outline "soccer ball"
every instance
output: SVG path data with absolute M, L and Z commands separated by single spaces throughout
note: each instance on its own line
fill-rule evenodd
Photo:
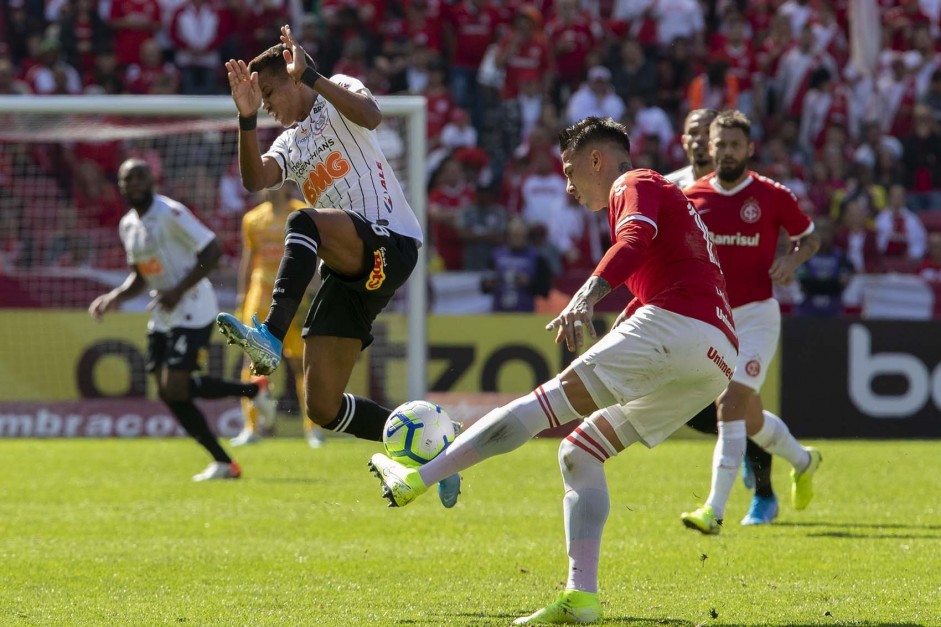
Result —
M 424 400 L 408 401 L 394 409 L 389 416 L 385 424 L 383 434 L 383 442 L 387 455 L 402 464 L 414 467 L 429 462 L 449 445 L 455 439 L 455 426 L 445 411 L 438 405 Z

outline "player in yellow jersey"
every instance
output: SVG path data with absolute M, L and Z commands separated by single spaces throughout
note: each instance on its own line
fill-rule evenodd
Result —
M 306 207 L 303 202 L 293 197 L 291 186 L 284 185 L 277 189 L 270 189 L 265 192 L 266 200 L 244 215 L 242 222 L 242 253 L 238 275 L 239 317 L 248 324 L 253 313 L 267 310 L 270 305 L 274 282 L 283 253 L 286 221 L 292 211 Z M 290 362 L 299 401 L 303 403 L 304 385 L 302 361 L 304 346 L 300 326 L 293 324 L 284 339 L 284 357 Z M 242 403 L 245 425 L 242 432 L 230 442 L 234 447 L 260 441 L 262 429 L 273 425 L 259 424 L 259 413 L 250 400 Z M 324 444 L 323 431 L 309 419 L 305 417 L 305 431 L 310 447 L 318 448 Z M 250 361 L 246 358 L 242 373 L 243 378 L 250 377 Z

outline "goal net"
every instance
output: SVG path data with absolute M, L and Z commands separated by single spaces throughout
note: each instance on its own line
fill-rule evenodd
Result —
M 0 358 L 0 414 L 4 404 L 55 399 L 74 401 L 138 394 L 149 385 L 129 351 L 139 356 L 145 344 L 146 297 L 131 302 L 100 325 L 92 325 L 84 313 L 93 297 L 121 283 L 127 275 L 125 255 L 117 235 L 117 225 L 126 208 L 115 184 L 118 165 L 128 156 L 145 159 L 154 171 L 158 192 L 182 202 L 216 233 L 226 253 L 212 277 L 222 311 L 234 310 L 242 214 L 263 200 L 244 191 L 238 175 L 236 115 L 230 97 L 142 96 L 40 97 L 0 97 L 0 311 L 3 354 Z M 425 333 L 426 289 L 425 264 L 420 262 L 405 289 L 377 322 L 376 341 L 360 361 L 351 385 L 387 404 L 422 397 L 425 391 L 426 347 Z M 383 148 L 423 226 L 425 222 L 425 99 L 413 96 L 380 97 L 385 120 L 378 130 Z M 211 351 L 210 367 L 230 377 L 236 371 L 240 355 L 217 344 Z M 261 113 L 259 138 L 264 150 L 281 127 Z

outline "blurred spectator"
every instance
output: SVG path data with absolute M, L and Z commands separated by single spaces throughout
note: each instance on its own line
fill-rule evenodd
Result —
M 15 77 L 14 69 L 11 60 L 0 56 L 0 95 L 27 95 L 31 93 L 29 86 L 23 81 L 19 80 Z
M 175 60 L 180 72 L 182 93 L 193 95 L 212 95 L 219 91 L 218 82 L 221 60 L 219 50 L 223 37 L 221 29 L 221 15 L 214 5 L 206 0 L 186 0 L 174 13 L 170 28 L 170 36 L 175 48 Z
M 568 101 L 567 122 L 570 124 L 591 116 L 610 117 L 619 121 L 626 111 L 625 102 L 615 93 L 611 83 L 611 73 L 605 66 L 594 66 L 588 72 L 588 78 L 571 97 Z
M 58 35 L 62 48 L 64 59 L 82 74 L 86 75 L 94 71 L 94 56 L 99 52 L 113 50 L 113 33 L 108 25 L 99 14 L 96 0 L 73 0 L 63 5 L 58 17 Z
M 82 80 L 76 69 L 61 59 L 59 42 L 55 39 L 47 38 L 40 43 L 37 52 L 36 63 L 26 73 L 24 79 L 31 89 L 33 93 L 43 95 L 49 94 L 66 95 L 76 95 L 82 92 Z
M 812 31 L 815 37 L 817 49 L 827 52 L 837 63 L 841 67 L 846 63 L 849 53 L 849 44 L 848 39 L 840 25 L 832 2 L 824 0 L 818 4 L 818 7 L 810 22 Z
M 931 76 L 930 81 L 924 94 L 921 100 L 922 103 L 929 107 L 932 112 L 935 121 L 941 123 L 941 69 L 937 69 Z
M 941 232 L 931 232 L 927 238 L 927 254 L 918 266 L 918 274 L 927 281 L 937 284 L 941 284 Z
M 495 247 L 503 242 L 507 229 L 509 218 L 506 208 L 497 201 L 497 190 L 488 186 L 477 186 L 475 200 L 465 210 L 463 215 L 464 247 L 464 258 L 463 269 L 470 271 L 481 271 L 489 268 Z
M 705 71 L 696 76 L 690 84 L 687 94 L 687 102 L 689 109 L 733 109 L 737 107 L 740 90 L 737 78 L 728 71 L 728 63 L 723 60 L 710 62 Z
M 504 35 L 498 45 L 495 61 L 496 67 L 502 69 L 505 74 L 500 98 L 507 99 L 515 97 L 518 91 L 520 73 L 535 72 L 539 76 L 543 91 L 548 91 L 555 72 L 552 55 L 542 27 L 542 15 L 534 6 L 527 5 L 520 8 L 513 22 L 512 29 Z
M 445 45 L 451 59 L 450 82 L 452 93 L 457 104 L 470 112 L 475 127 L 481 128 L 483 121 L 482 102 L 478 100 L 477 73 L 488 47 L 496 38 L 499 17 L 488 0 L 464 0 L 454 4 L 451 9 L 450 18 L 445 25 Z
M 911 46 L 914 28 L 919 24 L 931 24 L 931 19 L 920 9 L 919 0 L 901 0 L 883 13 L 882 20 L 884 35 L 891 44 L 892 50 L 906 50 Z
M 819 317 L 836 317 L 842 312 L 841 295 L 853 272 L 853 266 L 847 257 L 844 250 L 834 243 L 834 226 L 829 216 L 819 216 L 814 219 L 815 231 L 820 239 L 820 249 L 814 256 L 799 267 L 796 273 L 804 298 L 796 309 L 797 315 Z
M 149 39 L 140 46 L 140 62 L 128 66 L 125 77 L 125 86 L 130 94 L 173 94 L 178 93 L 180 80 L 176 64 L 163 61 L 161 49 L 155 39 Z
M 654 100 L 645 101 L 639 97 L 635 97 L 629 102 L 626 118 L 632 130 L 632 139 L 640 140 L 645 137 L 653 136 L 658 138 L 659 145 L 663 150 L 671 142 L 675 134 L 670 118 L 662 108 L 656 105 Z
M 875 231 L 869 224 L 871 219 L 870 214 L 865 204 L 858 197 L 847 201 L 842 211 L 842 218 L 835 237 L 835 245 L 844 250 L 856 273 L 867 274 L 879 272 L 883 270 L 882 262 Z
M 716 61 L 726 62 L 728 75 L 734 77 L 738 93 L 737 102 L 732 104 L 731 108 L 737 108 L 747 115 L 752 117 L 753 90 L 756 84 L 754 80 L 758 71 L 756 53 L 752 43 L 748 38 L 747 31 L 749 27 L 742 15 L 736 12 L 731 15 L 725 22 L 725 29 L 724 34 L 713 48 L 717 48 Z M 710 85 L 722 84 L 718 81 L 710 81 Z M 690 104 L 690 110 L 699 108 Z
M 785 115 L 800 116 L 804 97 L 809 86 L 809 79 L 815 69 L 825 68 L 831 77 L 838 75 L 838 69 L 832 57 L 824 51 L 816 50 L 813 32 L 808 25 L 800 30 L 796 45 L 786 52 L 781 58 L 775 79 L 777 96 L 778 111 Z
M 811 72 L 808 89 L 803 101 L 799 140 L 801 146 L 808 154 L 813 154 L 823 147 L 828 129 L 838 126 L 849 129 L 854 127 L 856 115 L 853 109 L 852 96 L 846 87 L 834 81 L 829 71 L 823 66 Z
M 42 11 L 31 10 L 30 3 L 24 2 L 2 2 L 0 6 L 0 13 L 6 10 L 5 31 L 0 39 L 0 48 L 5 44 L 6 50 L 15 65 L 20 66 L 24 72 L 28 68 L 28 59 L 36 52 L 29 47 L 31 38 L 41 39 L 44 26 Z
M 140 49 L 143 42 L 153 38 L 162 27 L 160 6 L 157 0 L 111 0 L 109 18 L 109 25 L 115 33 L 114 42 L 115 51 L 119 66 L 123 67 L 140 61 Z
M 122 217 L 126 211 L 126 207 L 115 184 L 109 181 L 101 167 L 93 161 L 82 159 L 75 166 L 72 190 L 72 199 L 74 206 L 88 223 L 82 225 L 88 228 L 99 228 L 111 233 L 115 231 Z
M 541 225 L 549 232 L 551 223 L 559 213 L 562 204 L 566 202 L 567 195 L 566 190 L 567 183 L 565 178 L 557 171 L 555 155 L 543 150 L 531 152 L 529 170 L 522 180 L 521 189 L 521 216 L 529 227 L 536 225 Z
M 669 48 L 678 39 L 688 40 L 692 44 L 693 50 L 703 50 L 705 24 L 703 10 L 698 0 L 656 0 L 653 9 L 653 13 L 657 26 L 657 42 L 661 50 Z
M 346 40 L 342 50 L 342 54 L 333 67 L 333 73 L 347 75 L 361 80 L 365 79 L 368 64 L 367 57 L 367 45 L 365 39 L 360 36 L 353 36 Z M 426 70 L 428 61 L 427 57 L 419 53 L 417 59 L 413 59 L 413 67 L 418 67 L 418 77 L 414 76 L 407 81 L 407 89 L 413 93 L 421 92 L 427 84 Z
M 899 139 L 885 133 L 879 121 L 869 121 L 862 124 L 861 140 L 853 155 L 853 161 L 871 169 L 876 167 L 878 153 L 884 149 L 889 151 L 897 158 L 901 158 L 904 152 L 903 147 Z
M 528 242 L 528 227 L 520 218 L 510 220 L 507 229 L 506 244 L 495 249 L 491 258 L 491 272 L 482 280 L 481 287 L 483 292 L 493 296 L 492 312 L 534 312 L 536 296 L 547 297 L 551 283 L 551 275 L 548 265 L 535 246 Z
M 913 110 L 917 100 L 917 88 L 914 71 L 918 60 L 917 55 L 913 56 L 900 53 L 893 54 L 889 73 L 878 80 L 877 87 L 881 102 L 884 109 L 882 114 L 883 128 L 886 132 L 898 138 L 906 136 L 911 132 L 913 119 Z
M 673 45 L 666 53 L 659 56 L 657 62 L 657 73 L 658 77 L 656 98 L 652 99 L 647 98 L 646 102 L 654 102 L 664 109 L 672 111 L 679 111 L 685 104 L 686 89 L 694 76 L 694 60 L 691 53 L 689 40 L 681 38 L 674 41 Z
M 818 160 L 811 165 L 809 185 L 807 187 L 807 199 L 811 203 L 813 215 L 830 215 L 830 202 L 836 190 L 845 187 L 845 182 L 832 176 L 826 161 Z
M 557 75 L 555 94 L 557 101 L 564 101 L 586 79 L 585 69 L 588 64 L 589 56 L 600 42 L 603 34 L 599 23 L 586 11 L 579 7 L 579 0 L 555 0 L 555 16 L 546 24 L 545 32 L 552 49 Z
M 904 186 L 895 183 L 889 190 L 887 207 L 875 217 L 875 226 L 878 247 L 881 253 L 887 258 L 900 258 L 916 261 L 920 260 L 925 253 L 927 232 L 924 226 L 917 216 L 906 207 L 906 192 Z
M 448 86 L 446 75 L 446 66 L 440 61 L 435 60 L 428 68 L 428 83 L 424 93 L 426 100 L 426 114 L 427 140 L 429 149 L 433 150 L 439 145 L 441 133 L 456 105 Z
M 639 42 L 634 39 L 624 39 L 619 48 L 619 56 L 609 65 L 614 68 L 612 74 L 612 83 L 616 92 L 626 104 L 632 96 L 639 96 L 645 99 L 654 98 L 657 92 L 658 78 L 655 65 L 647 57 Z
M 124 93 L 124 86 L 122 76 L 118 69 L 116 58 L 113 51 L 103 49 L 95 52 L 92 70 L 84 76 L 84 89 L 85 93 L 116 95 Z
M 888 192 L 885 187 L 877 184 L 872 180 L 873 170 L 858 164 L 854 164 L 851 169 L 851 174 L 844 189 L 839 189 L 835 192 L 831 201 L 831 217 L 839 218 L 842 209 L 848 200 L 858 199 L 870 216 L 874 216 L 886 206 Z
M 450 112 L 449 120 L 442 130 L 441 135 L 441 145 L 446 149 L 453 149 L 463 147 L 476 147 L 477 143 L 477 131 L 471 124 L 470 119 L 466 111 L 460 108 L 456 108 Z
M 787 0 L 781 3 L 777 10 L 778 15 L 782 15 L 788 19 L 791 27 L 791 31 L 795 33 L 801 32 L 809 22 L 813 12 L 812 7 L 809 0 Z
M 592 212 L 579 205 L 569 194 L 558 205 L 551 221 L 548 225 L 550 243 L 560 254 L 562 265 L 562 272 L 573 272 L 579 275 L 582 279 L 593 270 L 601 258 L 607 247 L 602 243 L 602 234 L 606 232 L 606 223 L 600 224 L 598 219 L 603 217 L 603 212 Z
M 902 139 L 903 153 L 902 161 L 904 177 L 903 181 L 909 191 L 909 207 L 916 212 L 931 209 L 941 209 L 941 134 L 938 130 L 939 124 L 933 117 L 931 110 L 926 105 L 917 105 L 914 111 L 914 124 L 912 133 Z
M 431 238 L 447 270 L 459 270 L 463 268 L 464 258 L 463 214 L 474 201 L 474 190 L 466 183 L 462 166 L 454 157 L 443 160 L 433 177 L 428 196 L 428 217 Z

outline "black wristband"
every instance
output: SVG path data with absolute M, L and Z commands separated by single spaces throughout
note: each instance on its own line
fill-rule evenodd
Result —
M 256 129 L 257 125 L 257 113 L 250 116 L 244 117 L 239 114 L 238 119 L 239 127 L 240 131 L 251 131 Z
M 309 87 L 313 88 L 314 84 L 320 76 L 318 72 L 312 67 L 307 66 L 301 76 L 301 82 L 305 85 Z

